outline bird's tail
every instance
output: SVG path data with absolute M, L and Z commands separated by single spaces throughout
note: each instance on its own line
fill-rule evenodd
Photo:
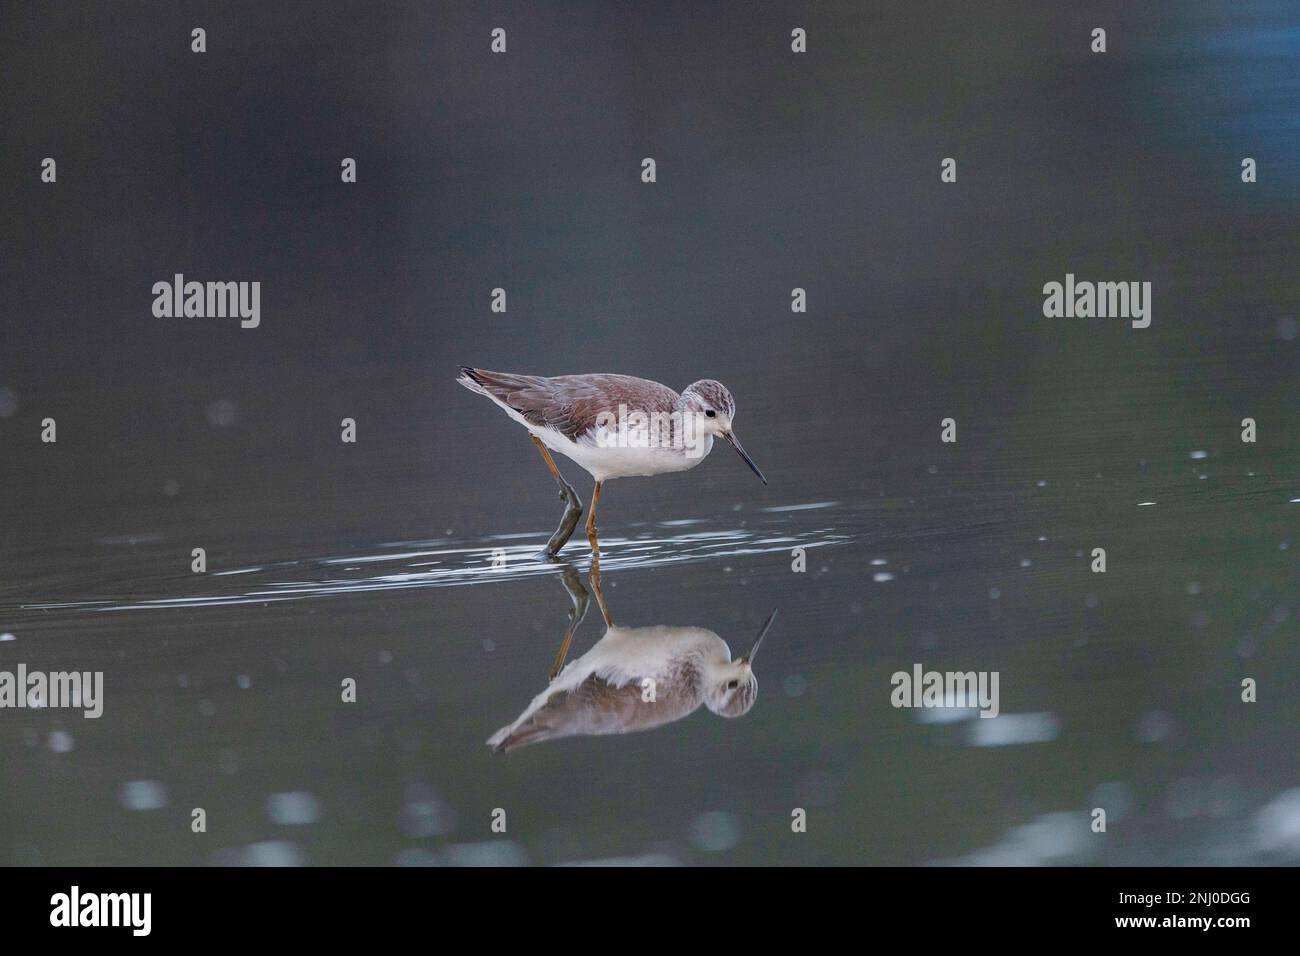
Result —
M 457 380 L 461 385 L 474 392 L 486 395 L 488 394 L 481 370 L 466 366 L 461 366 Z
M 493 371 L 475 367 L 461 366 L 457 381 L 471 390 L 485 394 L 494 394 L 499 398 L 514 392 L 545 387 L 547 379 L 541 376 Z
M 504 726 L 488 739 L 487 744 L 494 753 L 508 752 L 519 747 L 549 739 L 553 736 L 552 728 L 533 719 Z

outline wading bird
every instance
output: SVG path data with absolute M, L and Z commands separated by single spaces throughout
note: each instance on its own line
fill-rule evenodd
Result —
M 544 554 L 553 557 L 566 544 L 582 514 L 583 503 L 555 464 L 551 451 L 565 455 L 590 473 L 595 483 L 586 529 L 592 553 L 599 553 L 595 516 L 604 482 L 612 478 L 654 475 L 691 469 L 710 452 L 715 436 L 728 442 L 765 485 L 766 479 L 738 441 L 732 428 L 736 405 L 729 391 L 716 380 L 701 380 L 690 385 L 680 394 L 658 382 L 617 374 L 586 374 L 545 377 L 493 371 L 461 366 L 459 384 L 492 400 L 516 421 L 525 426 L 556 481 L 567 509 Z

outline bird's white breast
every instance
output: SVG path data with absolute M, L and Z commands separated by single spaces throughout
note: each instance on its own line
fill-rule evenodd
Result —
M 698 465 L 712 448 L 712 436 L 704 436 L 699 445 L 692 449 L 672 447 L 643 447 L 628 443 L 621 443 L 617 435 L 588 433 L 575 442 L 555 430 L 530 426 L 530 430 L 551 450 L 566 456 L 589 472 L 597 482 L 622 477 L 647 476 L 688 470 Z

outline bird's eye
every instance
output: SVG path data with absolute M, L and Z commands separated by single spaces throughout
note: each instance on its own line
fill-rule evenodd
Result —
M 738 681 L 733 679 L 728 684 L 728 689 L 736 689 L 738 686 Z
M 709 409 L 705 411 L 706 417 L 711 418 L 715 418 L 716 414 L 715 410 Z

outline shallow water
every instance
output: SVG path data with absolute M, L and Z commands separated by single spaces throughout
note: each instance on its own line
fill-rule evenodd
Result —
M 611 484 L 602 502 L 602 593 L 617 624 L 700 626 L 717 632 L 739 654 L 772 608 L 781 610 L 756 667 L 760 695 L 748 716 L 728 721 L 704 710 L 646 733 L 556 741 L 492 756 L 484 742 L 543 688 L 572 607 L 558 565 L 534 558 L 560 508 L 540 461 L 508 421 L 486 434 L 481 449 L 520 473 L 528 492 L 484 516 L 482 534 L 452 527 L 433 537 L 350 534 L 308 534 L 320 501 L 275 502 L 276 536 L 252 535 L 230 521 L 205 526 L 198 507 L 162 530 L 125 523 L 117 533 L 46 539 L 13 558 L 39 586 L 6 579 L 3 660 L 106 672 L 106 716 L 94 721 L 48 711 L 7 711 L 3 738 L 11 859 L 47 862 L 555 863 L 614 858 L 651 862 L 1246 862 L 1292 858 L 1296 812 L 1294 603 L 1295 489 L 1227 443 L 1150 449 L 1145 459 L 979 452 L 920 442 L 873 463 L 877 493 L 863 494 L 851 463 L 827 478 L 779 437 L 796 433 L 774 402 L 746 416 L 774 484 L 764 490 L 732 456 L 712 455 L 694 474 Z M 892 708 L 890 675 L 919 663 L 928 669 L 999 671 L 1002 715 Z M 591 610 L 573 638 L 572 660 L 604 633 Z M 189 572 L 189 545 L 210 539 L 208 574 Z M 835 497 L 802 500 L 786 491 L 784 460 L 799 491 L 814 483 Z M 1240 675 L 1260 675 L 1261 703 L 1238 701 Z M 1089 810 L 1110 807 L 1110 839 L 1089 833 Z M 207 810 L 209 834 L 188 836 L 192 808 Z M 589 559 L 575 541 L 565 554 L 584 579 Z M 1090 573 L 1090 550 L 1106 545 L 1108 572 Z M 808 833 L 789 832 L 794 807 L 808 811 Z M 357 703 L 340 703 L 340 680 L 357 680 Z M 494 809 L 506 810 L 507 834 L 491 832 Z M 468 395 L 461 414 L 492 417 Z M 804 548 L 806 572 L 792 571 L 794 548 Z
M 1300 861 L 1297 308 L 1298 216 L 1290 7 L 1244 4 L 1230 23 L 1191 3 L 1165 15 L 1113 6 L 1111 70 L 1058 39 L 1088 26 L 1072 13 L 1020 5 L 1001 42 L 966 4 L 924 6 L 865 25 L 869 48 L 826 26 L 827 56 L 755 74 L 756 43 L 786 20 L 765 12 L 742 29 L 719 11 L 694 32 L 657 19 L 616 43 L 599 8 L 517 14 L 539 51 L 573 40 L 559 73 L 552 52 L 522 53 L 507 76 L 463 59 L 455 10 L 379 14 L 370 31 L 321 4 L 314 29 L 350 42 L 282 50 L 282 15 L 247 13 L 281 60 L 244 62 L 244 115 L 221 113 L 233 81 L 219 59 L 167 98 L 127 27 L 22 24 L 27 47 L 117 42 L 116 128 L 135 130 L 131 146 L 96 124 L 77 132 L 118 158 L 146 145 L 161 156 L 149 182 L 67 183 L 68 206 L 28 195 L 4 224 L 6 309 L 0 383 L 0 669 L 104 671 L 104 716 L 49 709 L 0 710 L 0 861 L 66 864 L 892 863 L 1248 863 Z M 751 712 L 728 720 L 703 709 L 648 732 L 560 740 L 494 756 L 484 742 L 544 688 L 573 607 L 565 570 L 590 587 L 580 531 L 558 565 L 534 558 L 562 510 L 542 463 L 516 425 L 453 381 L 459 362 L 539 373 L 620 370 L 673 384 L 716 376 L 736 393 L 738 435 L 772 483 L 764 488 L 725 446 L 688 474 L 611 482 L 601 499 L 601 595 L 617 625 L 706 627 L 741 652 L 775 607 Z M 215 271 L 261 278 L 270 290 L 262 329 L 143 323 L 154 273 Z M 1154 324 L 1042 318 L 1041 287 L 1067 273 L 1155 282 Z M 891 675 L 924 669 L 999 672 L 1000 716 L 891 706 Z M 284 171 L 341 126 L 385 147 L 356 206 Z M 682 173 L 650 203 L 608 172 L 650 137 Z M 98 102 L 98 75 L 70 78 L 10 125 L 50 139 L 72 103 Z M 269 150 L 273 183 L 223 151 L 224 136 Z M 932 158 L 961 147 L 960 190 L 941 192 Z M 589 607 L 568 654 L 574 661 L 604 634 L 601 614 Z M 1235 165 L 1249 147 L 1269 175 L 1243 196 Z M 483 290 L 508 283 L 512 312 L 488 318 Z M 347 50 L 370 50 L 388 70 L 358 69 Z M 58 444 L 36 442 L 45 414 L 59 418 Z M 810 287 L 808 314 L 788 311 L 793 285 Z M 616 136 L 591 117 L 640 117 Z M 341 417 L 357 418 L 358 444 L 338 442 Z M 1258 443 L 1240 441 L 1245 416 L 1258 421 Z M 1245 677 L 1258 680 L 1258 702 L 1240 701 Z M 945 417 L 957 420 L 957 443 L 939 441 Z M 1107 809 L 1107 833 L 1089 829 L 1095 807 Z M 586 499 L 586 476 L 560 462 Z

